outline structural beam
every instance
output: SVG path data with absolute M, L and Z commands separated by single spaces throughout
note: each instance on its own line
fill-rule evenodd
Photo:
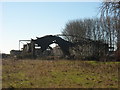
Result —
M 25 42 L 32 41 L 30 40 L 19 40 L 19 51 L 20 49 L 20 43 L 24 41 Z

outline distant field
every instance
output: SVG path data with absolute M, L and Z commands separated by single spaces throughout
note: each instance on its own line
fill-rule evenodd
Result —
M 92 61 L 68 60 L 3 60 L 2 63 L 3 63 L 2 72 L 2 84 L 3 88 L 118 88 L 118 64 L 120 64 L 119 62 L 100 62 Z

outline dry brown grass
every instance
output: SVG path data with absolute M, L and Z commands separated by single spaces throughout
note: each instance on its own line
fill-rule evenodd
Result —
M 3 60 L 2 62 L 3 66 L 2 77 L 3 84 L 3 88 L 8 88 L 12 87 L 17 88 L 118 88 L 118 62 L 100 62 L 92 61 L 68 60 Z

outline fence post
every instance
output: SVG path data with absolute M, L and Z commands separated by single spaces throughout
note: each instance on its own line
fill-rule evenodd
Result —
M 35 59 L 35 43 L 33 39 L 31 41 L 31 50 L 32 58 Z

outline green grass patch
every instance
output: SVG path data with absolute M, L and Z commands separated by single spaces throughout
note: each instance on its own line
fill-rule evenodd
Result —
M 106 62 L 88 61 L 81 61 L 77 60 L 73 61 L 67 60 L 17 60 L 3 60 L 2 75 L 2 84 L 3 88 L 11 88 L 9 87 L 16 88 L 118 88 L 118 62 Z

